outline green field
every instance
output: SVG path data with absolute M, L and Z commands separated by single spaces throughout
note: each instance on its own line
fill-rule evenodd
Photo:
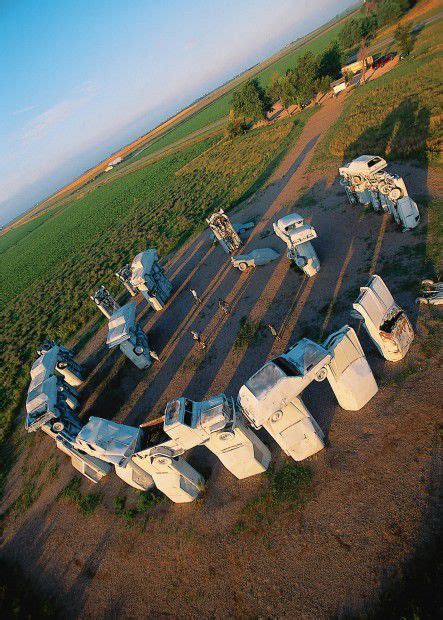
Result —
M 232 90 L 222 96 L 172 129 L 143 149 L 138 157 L 147 155 L 167 146 L 229 115 L 234 88 Z M 343 24 L 336 24 L 329 30 L 277 60 L 265 69 L 257 73 L 257 77 L 263 86 L 267 86 L 273 74 L 277 72 L 284 74 L 287 69 L 294 66 L 298 58 L 308 51 L 318 54 L 324 51 L 332 41 L 336 39 Z M 129 162 L 136 160 L 129 158 Z
M 311 112 L 306 111 L 295 120 L 289 120 L 256 130 L 230 141 L 219 143 L 213 138 L 200 143 L 96 189 L 40 224 L 3 252 L 0 270 L 0 290 L 4 306 L 0 315 L 1 325 L 7 327 L 0 358 L 2 413 L 0 420 L 0 439 L 9 428 L 13 413 L 21 402 L 35 348 L 46 336 L 66 341 L 80 332 L 88 322 L 98 317 L 96 307 L 87 298 L 98 284 L 109 285 L 113 292 L 120 290 L 114 275 L 116 269 L 149 245 L 160 248 L 162 256 L 167 254 L 191 235 L 205 226 L 205 215 L 220 207 L 227 209 L 246 197 L 263 183 L 286 150 L 289 143 L 300 134 L 304 122 Z
M 16 244 L 26 236 L 41 225 L 43 222 L 47 220 L 50 214 L 46 214 L 36 218 L 16 228 L 10 230 L 0 236 L 0 254 L 1 254 Z

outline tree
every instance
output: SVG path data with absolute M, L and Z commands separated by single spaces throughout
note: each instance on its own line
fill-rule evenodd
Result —
M 340 75 L 341 69 L 341 52 L 340 47 L 337 41 L 334 41 L 320 56 L 318 62 L 317 78 L 328 76 L 332 79 L 336 78 Z
M 246 127 L 244 123 L 240 120 L 235 117 L 235 114 L 233 109 L 230 110 L 229 120 L 226 126 L 225 131 L 225 135 L 229 140 L 237 136 L 242 134 L 246 132 Z
M 276 72 L 272 76 L 269 84 L 267 90 L 267 95 L 270 101 L 274 103 L 278 101 L 282 98 L 283 84 L 284 79 L 281 75 Z
M 330 88 L 331 80 L 330 76 L 327 75 L 317 79 L 316 87 L 317 93 L 322 95 L 326 94 L 329 90 Z
M 410 31 L 407 25 L 399 24 L 396 30 L 394 37 L 399 46 L 401 54 L 409 54 L 412 50 L 414 45 L 412 36 Z
M 356 19 L 354 18 L 347 21 L 342 28 L 339 33 L 338 37 L 339 43 L 342 49 L 347 49 L 355 45 L 360 40 L 361 36 L 361 19 Z
M 367 43 L 374 35 L 376 31 L 378 26 L 378 22 L 376 14 L 372 13 L 372 14 L 364 16 L 360 21 L 360 31 L 361 37 L 365 39 Z
M 407 7 L 403 0 L 383 0 L 378 7 L 377 16 L 379 25 L 382 26 L 387 25 L 394 22 L 399 19 L 408 7 L 409 6 L 406 0 Z
M 282 92 L 281 93 L 281 102 L 284 109 L 286 109 L 290 106 L 296 102 L 296 91 L 292 82 L 290 75 L 285 75 L 281 81 Z
M 246 81 L 239 89 L 234 92 L 232 102 L 233 111 L 236 115 L 256 121 L 266 118 L 266 113 L 271 107 L 269 99 L 257 79 Z

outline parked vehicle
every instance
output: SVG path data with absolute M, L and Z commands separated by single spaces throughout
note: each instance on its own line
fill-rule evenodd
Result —
M 242 271 L 244 271 L 250 268 L 264 265 L 276 259 L 280 256 L 276 251 L 270 248 L 259 248 L 261 249 L 252 250 L 250 253 L 231 257 L 231 261 L 232 265 Z

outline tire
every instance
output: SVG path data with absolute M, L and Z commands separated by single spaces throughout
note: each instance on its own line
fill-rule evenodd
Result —
M 378 188 L 381 194 L 388 196 L 390 192 L 390 187 L 386 184 L 381 183 Z
M 52 424 L 52 428 L 53 432 L 59 433 L 59 432 L 63 431 L 65 426 L 63 422 L 60 419 Z
M 275 423 L 279 421 L 283 416 L 283 412 L 280 410 L 279 410 L 275 412 L 274 413 L 271 417 L 271 422 Z
M 295 263 L 297 266 L 298 267 L 302 269 L 302 268 L 306 266 L 307 262 L 306 258 L 305 258 L 301 256 L 297 256 L 296 260 L 295 258 Z
M 395 201 L 399 200 L 402 196 L 403 194 L 401 190 L 402 189 L 395 187 L 397 188 L 393 188 L 389 193 L 388 196 L 390 200 Z
M 144 352 L 144 348 L 141 346 L 135 346 L 134 349 L 134 353 L 138 356 L 142 355 Z
M 238 266 L 238 269 L 243 272 L 247 270 L 248 266 L 246 262 L 240 262 Z
M 326 367 L 322 367 L 317 373 L 315 377 L 315 379 L 317 382 L 321 382 L 325 380 L 327 376 L 327 371 Z
M 360 175 L 354 175 L 351 177 L 352 183 L 353 185 L 357 186 L 361 184 L 363 180 L 362 176 Z
M 172 464 L 173 460 L 171 457 L 160 455 L 153 457 L 153 461 L 161 465 L 170 465 Z

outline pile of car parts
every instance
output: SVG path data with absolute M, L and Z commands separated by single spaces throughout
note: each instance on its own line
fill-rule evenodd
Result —
M 94 483 L 112 471 L 129 485 L 142 491 L 156 487 L 175 503 L 195 501 L 204 488 L 204 477 L 184 459 L 185 452 L 204 445 L 238 480 L 262 473 L 270 466 L 271 452 L 254 431 L 264 429 L 287 455 L 297 461 L 312 457 L 326 446 L 324 433 L 304 402 L 304 391 L 313 382 L 328 381 L 340 407 L 349 411 L 360 411 L 378 391 L 377 384 L 356 333 L 350 325 L 345 325 L 320 343 L 304 338 L 276 357 L 265 363 L 240 389 L 236 398 L 220 394 L 201 402 L 182 396 L 169 402 L 161 420 L 136 427 L 96 417 L 83 424 L 79 418 L 80 395 L 77 390 L 84 380 L 84 370 L 75 360 L 72 351 L 52 341 L 46 341 L 38 350 L 39 357 L 33 365 L 26 404 L 26 429 L 31 432 L 41 429 L 53 439 L 59 449 L 69 456 L 74 467 Z M 339 170 L 351 204 L 359 202 L 391 213 L 406 231 L 419 223 L 418 207 L 408 196 L 403 180 L 386 172 L 386 161 L 379 157 L 362 156 Z M 360 320 L 380 353 L 388 361 L 397 362 L 406 356 L 414 337 L 413 328 L 405 313 L 397 304 L 382 279 L 374 274 L 354 302 L 351 316 Z M 91 298 L 108 320 L 107 346 L 111 349 L 117 346 L 137 368 L 147 369 L 157 357 L 150 349 L 147 335 L 136 320 L 136 305 L 132 301 L 120 307 L 108 290 L 102 285 Z M 172 286 L 160 264 L 157 250 L 147 248 L 116 273 L 132 297 L 140 291 L 154 310 L 162 310 L 171 294 Z M 287 245 L 287 257 L 309 277 L 319 272 L 320 263 L 312 242 L 317 236 L 315 229 L 294 212 L 273 223 L 274 233 Z M 211 231 L 230 258 L 232 264 L 241 271 L 275 260 L 280 255 L 272 248 L 263 248 L 239 255 L 241 225 L 233 226 L 226 214 L 221 210 L 207 218 Z M 424 280 L 420 301 L 439 304 L 443 296 L 442 284 Z
M 213 234 L 220 244 L 224 251 L 228 254 L 234 254 L 241 246 L 241 240 L 237 232 L 231 222 L 229 218 L 221 208 L 218 212 L 214 213 L 206 220 Z
M 54 439 L 58 448 L 69 455 L 75 468 L 93 482 L 97 482 L 112 470 L 129 485 L 142 491 L 156 487 L 175 503 L 190 502 L 197 498 L 204 488 L 204 478 L 183 457 L 186 451 L 200 445 L 209 449 L 236 478 L 241 479 L 265 472 L 272 460 L 269 449 L 253 430 L 264 429 L 290 458 L 301 462 L 325 448 L 324 433 L 302 399 L 304 390 L 312 383 L 327 380 L 340 406 L 347 411 L 360 411 L 378 391 L 376 381 L 354 329 L 347 324 L 327 337 L 322 344 L 304 338 L 284 352 L 266 363 L 240 388 L 237 399 L 220 394 L 201 403 L 182 396 L 167 403 L 164 417 L 157 421 L 134 427 L 94 417 L 83 426 L 76 413 L 79 405 L 77 392 L 73 386 L 83 382 L 83 372 L 68 349 L 50 341 L 40 348 L 40 356 L 31 369 L 31 383 L 28 391 L 26 429 L 31 432 L 41 428 Z M 398 306 L 381 278 L 374 275 L 353 305 L 352 315 L 362 320 L 369 335 L 384 358 L 390 361 L 398 361 L 405 356 L 413 339 L 413 330 L 403 310 Z M 126 311 L 124 306 L 116 314 L 123 317 Z
M 404 358 L 409 349 L 414 337 L 413 328 L 405 313 L 396 303 L 387 287 L 379 275 L 374 275 L 365 287 L 360 288 L 360 294 L 353 306 L 352 316 L 363 321 L 364 326 L 368 334 L 383 357 L 389 361 L 399 361 Z
M 419 296 L 416 300 L 417 303 L 424 303 L 428 305 L 432 305 L 439 306 L 443 304 L 443 282 L 435 282 L 432 280 L 428 279 L 422 281 Z
M 395 174 L 391 174 L 386 171 L 387 163 L 381 156 L 364 155 L 355 159 L 338 170 L 341 177 L 340 183 L 345 188 L 348 199 L 352 205 L 361 204 L 372 207 L 376 211 L 390 213 L 405 232 L 416 227 L 420 221 L 420 217 L 417 205 L 409 196 L 403 179 Z

